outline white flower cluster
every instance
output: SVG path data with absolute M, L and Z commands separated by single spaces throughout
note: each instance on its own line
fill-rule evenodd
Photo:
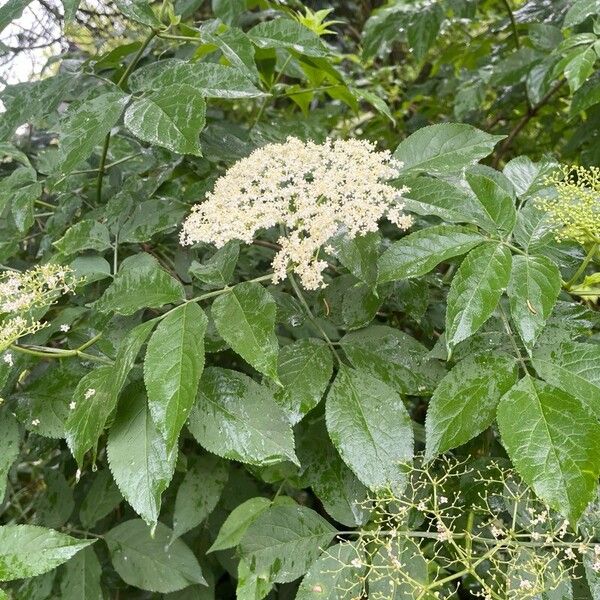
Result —
M 297 273 L 305 289 L 316 289 L 323 286 L 323 271 L 328 264 L 319 253 L 333 236 L 340 233 L 351 239 L 377 230 L 379 222 L 384 216 L 403 230 L 412 224 L 411 217 L 402 213 L 403 205 L 400 197 L 408 190 L 395 188 L 385 182 L 396 176 L 400 164 L 386 151 L 378 153 L 372 143 L 360 140 L 328 140 L 322 145 L 289 137 L 285 143 L 265 145 L 235 164 L 218 180 L 204 202 L 195 206 L 183 225 L 180 242 L 185 245 L 206 241 L 220 247 L 232 239 L 251 244 L 257 231 L 281 225 L 284 233 L 278 241 L 281 248 L 273 259 L 274 282 L 284 280 L 289 267 Z
M 74 283 L 71 270 L 65 267 L 51 264 L 44 264 L 24 272 L 10 272 L 0 276 L 0 352 L 25 335 L 33 333 L 44 326 L 31 314 L 31 310 L 49 306 L 62 294 L 72 291 L 72 287 Z

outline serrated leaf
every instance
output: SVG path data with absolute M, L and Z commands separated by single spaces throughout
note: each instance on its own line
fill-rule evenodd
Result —
M 486 220 L 476 220 L 481 227 L 491 233 L 498 232 L 503 235 L 510 234 L 514 228 L 516 222 L 515 195 L 510 182 L 501 174 L 491 169 L 474 168 L 466 172 L 466 180 L 478 199 L 483 208 Z
M 439 225 L 420 230 L 410 234 L 391 245 L 378 260 L 379 276 L 379 283 L 421 276 L 427 273 L 440 263 L 450 258 L 464 254 L 486 240 L 480 234 L 465 227 L 452 225 Z
M 400 143 L 394 153 L 394 158 L 402 162 L 401 174 L 414 174 L 421 172 L 445 174 L 458 172 L 463 168 L 478 161 L 491 153 L 494 147 L 504 136 L 491 135 L 467 124 L 447 123 L 424 127 L 418 130 Z
M 488 243 L 471 251 L 462 263 L 454 277 L 448 294 L 446 318 L 446 340 L 449 351 L 455 347 L 459 342 L 468 338 L 480 328 L 494 312 L 501 296 L 509 281 L 511 265 L 511 253 L 504 245 Z
M 101 94 L 78 105 L 72 111 L 68 111 L 60 126 L 61 134 L 59 149 L 61 154 L 61 158 L 58 167 L 61 173 L 67 174 L 91 155 L 95 147 L 101 143 L 119 119 L 128 100 L 128 96 L 119 90 L 115 89 Z
M 216 251 L 209 259 L 202 263 L 193 260 L 189 270 L 190 275 L 209 285 L 221 288 L 227 286 L 231 281 L 239 255 L 239 242 L 232 240 Z
M 265 576 L 271 581 L 282 583 L 291 582 L 305 573 L 313 562 L 328 545 L 336 534 L 336 530 L 324 519 L 311 509 L 301 506 L 280 505 L 271 507 L 260 514 L 247 530 L 239 546 L 242 558 L 254 565 L 253 570 L 260 576 Z
M 194 63 L 175 59 L 169 59 L 162 61 L 155 62 L 136 70 L 129 81 L 130 88 L 134 91 L 151 90 L 177 84 L 183 84 L 191 86 L 197 90 L 203 97 L 232 99 L 237 98 L 254 98 L 266 95 L 261 91 L 242 73 L 237 69 L 218 64 L 199 62 Z
M 503 443 L 514 465 L 525 482 L 533 488 L 537 495 L 575 524 L 586 506 L 595 496 L 600 465 L 598 458 L 600 454 L 600 425 L 591 419 L 579 402 L 558 388 L 527 376 L 502 397 L 499 405 L 497 417 Z
M 555 227 L 550 220 L 547 212 L 540 209 L 533 202 L 529 202 L 518 212 L 517 221 L 513 234 L 515 241 L 529 252 L 533 252 L 537 251 L 555 240 Z
M 220 498 L 228 479 L 228 465 L 221 459 L 212 455 L 203 455 L 192 463 L 178 489 L 175 504 L 173 520 L 173 538 L 178 538 L 201 523 L 212 513 Z
M 563 28 L 572 27 L 582 22 L 590 16 L 595 14 L 600 13 L 600 4 L 599 0 L 576 0 L 570 7 L 565 16 L 563 23 Z
M 517 255 L 512 258 L 512 269 L 507 291 L 513 323 L 527 351 L 531 353 L 537 339 L 544 328 L 546 321 L 552 312 L 561 288 L 562 281 L 559 269 L 551 260 L 543 256 Z
M 95 250 L 101 253 L 111 247 L 110 236 L 108 228 L 103 224 L 93 220 L 87 219 L 76 223 L 68 229 L 62 237 L 53 244 L 65 256 L 76 254 L 84 250 Z
M 377 280 L 377 263 L 378 251 L 381 238 L 377 233 L 371 233 L 350 239 L 343 233 L 329 240 L 335 251 L 335 257 L 358 279 L 367 285 L 373 287 Z
M 96 309 L 102 312 L 114 312 L 124 315 L 131 315 L 143 307 L 157 308 L 184 300 L 185 296 L 183 286 L 166 272 L 161 267 L 156 259 L 147 253 L 140 253 L 127 258 L 122 262 L 119 270 L 113 281 L 101 297 L 94 305 Z
M 87 548 L 76 554 L 74 558 L 67 562 L 64 571 L 61 582 L 61 600 L 102 600 L 104 599 L 100 582 L 102 571 L 100 563 L 93 549 Z
M 367 506 L 369 493 L 367 489 L 345 463 L 331 443 L 325 424 L 322 419 L 310 424 L 305 423 L 298 433 L 298 455 L 302 465 L 302 484 L 310 486 L 323 505 L 326 511 L 334 520 L 350 527 L 354 527 L 365 524 L 369 516 L 369 511 Z
M 8 581 L 36 576 L 48 572 L 67 561 L 81 550 L 93 543 L 96 540 L 80 540 L 47 528 L 31 525 L 6 525 L 0 527 L 0 581 Z
M 281 348 L 278 361 L 278 377 L 283 387 L 275 391 L 274 398 L 288 416 L 290 423 L 295 424 L 299 421 L 319 403 L 331 378 L 333 370 L 333 362 L 331 352 L 325 343 L 319 340 L 310 338 L 298 340 Z
M 107 444 L 107 450 L 110 468 L 116 483 L 124 497 L 138 514 L 150 525 L 156 524 L 160 510 L 162 492 L 167 488 L 172 478 L 175 467 L 176 452 L 168 452 L 165 443 L 153 422 L 146 404 L 146 399 L 141 388 L 129 387 L 130 397 L 120 405 L 115 421 L 110 431 Z
M 260 23 L 252 28 L 247 32 L 248 37 L 260 48 L 282 48 L 295 51 L 302 54 L 315 57 L 324 56 L 327 54 L 319 38 L 316 34 L 296 21 L 286 18 L 280 18 L 265 22 Z
M 440 30 L 441 25 L 445 17 L 445 12 L 441 5 L 435 3 L 423 5 L 420 10 L 416 10 L 411 14 L 407 30 L 407 41 L 412 52 L 417 60 L 422 60 L 431 46 L 435 43 Z
M 116 5 L 123 15 L 143 25 L 153 28 L 161 28 L 161 23 L 154 13 L 148 1 L 149 0 L 115 0 Z
M 172 311 L 160 322 L 149 341 L 144 362 L 144 380 L 146 387 L 150 412 L 158 430 L 166 441 L 168 452 L 176 445 L 180 431 L 187 419 L 191 408 L 195 401 L 199 382 L 204 366 L 204 340 L 208 319 L 197 303 L 187 303 Z
M 91 529 L 100 520 L 106 516 L 114 509 L 118 506 L 123 499 L 121 494 L 113 479 L 109 469 L 103 469 L 97 473 L 86 495 L 82 501 L 79 510 L 79 519 L 84 528 Z
M 66 425 L 66 441 L 78 465 L 82 465 L 84 456 L 87 451 L 95 447 L 109 416 L 115 408 L 117 399 L 113 392 L 113 368 L 109 366 L 102 366 L 90 372 L 81 379 L 73 394 L 72 401 L 75 405 L 70 412 Z
M 467 358 L 456 365 L 442 380 L 436 389 L 429 403 L 425 426 L 427 443 L 425 456 L 428 460 L 451 449 L 459 447 L 485 430 L 494 421 L 497 405 L 501 398 L 517 381 L 518 371 L 516 361 L 513 357 L 502 354 L 491 355 L 479 354 Z
M 9 411 L 4 411 L 0 413 L 0 506 L 2 503 L 5 495 L 7 478 L 10 469 L 19 454 L 21 437 L 18 424 L 14 416 Z
M 564 74 L 567 80 L 572 94 L 576 92 L 583 84 L 592 73 L 594 68 L 594 64 L 597 58 L 596 51 L 591 47 L 589 47 L 577 53 L 564 67 Z
M 124 117 L 124 123 L 131 132 L 140 139 L 155 145 L 164 147 L 176 153 L 202 156 L 199 140 L 199 135 L 205 124 L 206 103 L 198 90 L 188 84 L 173 84 L 147 94 L 137 99 L 128 107 Z
M 153 534 L 143 520 L 129 520 L 118 525 L 105 534 L 113 565 L 120 577 L 129 585 L 153 592 L 167 593 L 179 590 L 193 584 L 206 584 L 198 561 L 185 543 L 178 539 L 172 541 L 172 531 L 159 521 Z
M 209 451 L 225 458 L 258 465 L 266 465 L 288 460 L 298 463 L 294 451 L 294 441 L 291 428 L 282 410 L 277 406 L 269 389 L 261 386 L 244 374 L 234 371 L 216 368 L 210 368 L 205 370 L 201 380 L 198 399 L 190 414 L 189 429 L 198 442 Z
M 255 497 L 247 500 L 235 508 L 228 516 L 220 528 L 217 538 L 208 551 L 211 552 L 232 548 L 236 546 L 240 543 L 248 528 L 258 517 L 263 512 L 271 506 L 271 501 L 263 497 Z
M 442 179 L 420 176 L 421 177 L 403 178 L 402 182 L 408 186 L 409 191 L 403 194 L 403 202 L 406 209 L 419 215 L 434 215 L 448 223 L 469 223 L 473 221 L 478 221 L 477 217 L 485 218 L 480 205 L 475 197 L 466 190 Z
M 311 566 L 301 583 L 295 600 L 352 600 L 359 597 L 364 585 L 364 574 L 365 568 L 356 568 L 351 562 L 357 560 L 365 565 L 364 552 L 358 544 L 346 542 L 336 544 L 323 553 Z
M 397 392 L 383 382 L 360 370 L 341 367 L 328 394 L 326 404 L 326 417 L 327 427 L 332 441 L 344 461 L 354 472 L 362 483 L 374 491 L 390 488 L 401 491 L 406 481 L 405 470 L 402 465 L 411 462 L 413 455 L 413 434 L 410 416 Z
M 533 352 L 532 363 L 539 376 L 550 384 L 559 388 L 578 399 L 596 416 L 600 414 L 600 363 L 600 345 L 581 343 L 566 340 L 557 345 L 542 345 Z
M 51 470 L 44 475 L 45 493 L 39 496 L 36 502 L 35 507 L 36 512 L 34 520 L 35 524 L 42 525 L 53 529 L 57 529 L 63 526 L 69 519 L 73 511 L 75 505 L 73 495 L 73 491 L 62 472 L 55 470 Z
M 444 368 L 436 361 L 429 358 L 429 350 L 409 335 L 397 329 L 382 325 L 374 325 L 365 329 L 346 334 L 340 341 L 340 345 L 353 366 L 388 384 L 400 393 L 414 395 L 430 395 L 445 373 Z
M 273 379 L 277 380 L 277 367 L 278 343 L 274 332 L 276 319 L 276 303 L 270 294 L 258 283 L 246 282 L 237 285 L 229 292 L 218 297 L 213 303 L 211 313 L 219 333 L 232 349 L 257 370 Z
M 579 112 L 584 111 L 597 104 L 600 103 L 600 73 L 596 73 L 586 80 L 582 85 L 573 95 L 571 100 L 570 113 L 571 116 L 575 116 Z

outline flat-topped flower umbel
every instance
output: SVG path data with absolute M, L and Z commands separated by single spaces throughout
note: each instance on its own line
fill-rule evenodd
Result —
M 341 232 L 349 239 L 377 230 L 379 221 L 385 216 L 403 230 L 412 224 L 411 217 L 402 213 L 403 205 L 401 197 L 407 190 L 393 187 L 386 182 L 395 177 L 401 164 L 392 157 L 389 151 L 376 151 L 372 143 L 362 140 L 328 140 L 322 145 L 289 137 L 285 143 L 265 145 L 233 165 L 216 183 L 204 202 L 195 206 L 183 225 L 181 241 L 184 246 L 206 241 L 220 247 L 232 239 L 251 244 L 257 231 L 281 225 L 286 233 L 277 240 L 281 248 L 273 259 L 274 283 L 285 279 L 288 268 L 292 267 L 306 289 L 316 289 L 324 285 L 322 273 L 328 263 L 318 256 L 320 251 L 333 236 Z

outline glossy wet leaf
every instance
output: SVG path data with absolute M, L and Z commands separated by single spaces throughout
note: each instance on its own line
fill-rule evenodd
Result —
M 468 338 L 480 328 L 492 315 L 504 290 L 508 285 L 511 267 L 511 253 L 504 245 L 488 243 L 476 249 L 469 253 L 455 274 L 448 294 L 446 318 L 446 339 L 447 345 L 450 350 L 460 342 Z
M 144 379 L 147 392 L 149 409 L 153 420 L 166 442 L 168 452 L 175 446 L 180 432 L 188 417 L 191 408 L 195 401 L 199 382 L 204 366 L 204 336 L 207 324 L 207 317 L 197 303 L 187 303 L 175 309 L 159 322 L 149 341 L 144 362 Z
M 276 305 L 272 296 L 258 283 L 245 282 L 237 285 L 230 291 L 216 298 L 213 303 L 211 312 L 218 332 L 233 350 L 257 370 L 273 379 L 277 379 L 277 366 L 278 344 L 274 331 L 276 316 Z
M 402 463 L 409 463 L 413 456 L 413 435 L 410 417 L 399 395 L 391 387 L 362 370 L 344 367 L 339 370 L 327 396 L 326 407 L 327 428 L 333 443 L 344 461 L 354 472 L 362 483 L 374 491 L 390 487 L 396 490 L 401 490 L 406 481 Z M 371 467 L 376 464 L 377 470 Z
M 153 536 L 148 526 L 141 520 L 130 520 L 121 523 L 106 533 L 105 539 L 108 546 L 113 566 L 121 578 L 128 584 L 141 589 L 155 592 L 166 593 L 177 591 L 193 584 L 206 584 L 198 561 L 187 545 L 181 540 L 172 540 L 172 531 L 166 526 L 158 522 Z
M 71 560 L 66 563 L 61 581 L 61 599 L 66 600 L 103 600 L 103 594 L 100 581 L 102 571 L 100 563 L 93 549 L 94 548 L 87 548 L 76 554 Z
M 205 124 L 206 104 L 200 92 L 189 84 L 173 84 L 147 94 L 135 100 L 128 108 L 124 117 L 124 123 L 132 133 L 142 140 L 160 146 L 181 154 L 202 155 L 199 143 L 199 135 Z
M 109 230 L 106 225 L 90 219 L 81 221 L 75 224 L 66 231 L 63 237 L 62 237 L 53 244 L 61 253 L 67 256 L 79 253 L 85 250 L 95 250 L 101 252 L 107 250 L 111 245 Z
M 541 256 L 524 256 L 518 255 L 513 257 L 511 274 L 507 290 L 512 320 L 527 351 L 531 352 L 548 319 L 552 312 L 561 288 L 561 275 L 557 266 L 548 258 Z
M 541 381 L 527 376 L 505 394 L 498 407 L 498 423 L 503 443 L 516 469 L 527 484 L 533 487 L 534 491 L 553 508 L 569 518 L 572 523 L 576 523 L 584 509 L 595 495 L 599 470 L 598 456 L 600 452 L 600 425 L 590 417 L 580 402 L 561 390 Z
M 437 387 L 429 403 L 426 422 L 426 436 L 427 442 L 426 457 L 430 459 L 449 450 L 460 446 L 479 434 L 492 424 L 495 418 L 496 408 L 501 398 L 517 381 L 518 372 L 516 359 L 504 354 L 491 355 L 480 354 L 465 359 L 454 366 Z
M 240 544 L 241 557 L 247 561 L 252 561 L 256 573 L 267 577 L 273 581 L 283 583 L 293 581 L 305 573 L 312 563 L 331 542 L 335 534 L 335 529 L 316 512 L 307 507 L 285 505 L 281 506 L 273 506 L 260 514 L 247 530 Z
M 365 329 L 346 334 L 340 341 L 340 345 L 353 366 L 381 380 L 401 393 L 420 396 L 431 393 L 446 372 L 440 363 L 428 357 L 429 350 L 415 339 L 402 331 L 385 325 L 373 325 Z
M 184 299 L 184 293 L 183 286 L 163 269 L 155 258 L 144 252 L 130 257 L 124 260 L 114 280 L 101 297 L 95 304 L 96 309 L 103 312 L 114 312 L 124 315 L 130 315 L 144 307 L 160 307 L 166 304 L 176 303 Z
M 190 265 L 190 274 L 201 281 L 212 286 L 221 288 L 227 286 L 231 281 L 239 255 L 239 243 L 235 240 L 229 242 L 224 246 L 216 251 L 209 259 L 202 263 L 195 261 Z
M 257 24 L 248 31 L 248 37 L 260 48 L 281 48 L 295 51 L 308 56 L 325 56 L 325 51 L 317 35 L 296 21 L 286 18 L 281 18 Z
M 330 350 L 324 342 L 313 338 L 299 340 L 280 349 L 278 360 L 278 377 L 283 387 L 275 390 L 274 398 L 288 416 L 291 423 L 295 424 L 319 403 L 331 378 L 333 370 L 333 358 Z
M 456 256 L 460 256 L 485 241 L 483 237 L 475 231 L 462 226 L 440 225 L 427 228 L 410 234 L 390 246 L 378 260 L 379 276 L 379 283 L 415 277 L 426 274 L 433 269 L 440 263 Z
M 127 389 L 108 438 L 107 450 L 110 469 L 116 483 L 123 496 L 136 512 L 150 525 L 156 524 L 160 510 L 162 494 L 171 481 L 175 467 L 176 452 L 168 452 L 164 441 L 151 418 L 143 391 L 137 386 L 132 386 Z
M 47 528 L 31 525 L 5 525 L 0 527 L 0 581 L 7 581 L 40 575 L 57 567 L 94 542 L 96 540 L 81 540 Z
M 394 152 L 394 157 L 403 163 L 400 170 L 401 174 L 422 172 L 443 174 L 457 172 L 490 154 L 495 146 L 504 136 L 491 135 L 468 124 L 446 123 L 423 127 L 401 142 Z
M 191 412 L 188 427 L 198 442 L 209 451 L 222 457 L 252 464 L 265 465 L 287 460 L 296 461 L 292 431 L 284 413 L 275 402 L 271 390 L 257 383 L 244 374 L 230 370 L 215 368 L 210 368 L 205 370 L 199 386 L 198 400 Z

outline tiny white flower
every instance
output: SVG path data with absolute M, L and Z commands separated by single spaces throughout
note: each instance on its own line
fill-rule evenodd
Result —
M 531 581 L 527 580 L 521 580 L 519 586 L 521 589 L 525 590 L 529 590 L 533 589 L 533 585 Z
M 570 548 L 567 548 L 565 551 L 565 557 L 571 560 L 576 560 L 576 556 L 574 551 Z
M 75 409 L 77 405 L 75 401 L 71 401 L 73 402 L 70 402 L 69 407 L 70 410 L 75 410 Z
M 600 572 L 600 560 L 595 560 L 592 564 L 592 570 L 595 572 Z
M 351 561 L 351 565 L 356 568 L 360 568 L 363 566 L 362 562 L 359 558 L 355 558 Z
M 442 505 L 443 505 L 448 503 L 448 498 L 444 496 L 441 496 L 439 500 L 439 504 Z
M 31 421 L 31 425 L 36 427 L 39 426 L 40 422 L 40 420 L 36 418 L 37 419 L 35 419 Z
M 422 512 L 425 512 L 427 509 L 425 502 L 422 500 L 418 503 L 417 508 L 418 510 Z
M 66 324 L 62 324 L 60 327 L 60 331 L 65 333 L 69 331 L 70 329 L 70 325 Z
M 491 528 L 491 532 L 494 538 L 497 539 L 505 535 L 505 534 L 502 528 L 495 526 L 497 525 L 492 525 Z
M 12 353 L 8 352 L 3 355 L 3 361 L 10 366 L 13 366 L 14 362 Z
M 92 388 L 88 388 L 84 394 L 85 399 L 89 399 L 95 395 L 96 391 L 96 390 Z

